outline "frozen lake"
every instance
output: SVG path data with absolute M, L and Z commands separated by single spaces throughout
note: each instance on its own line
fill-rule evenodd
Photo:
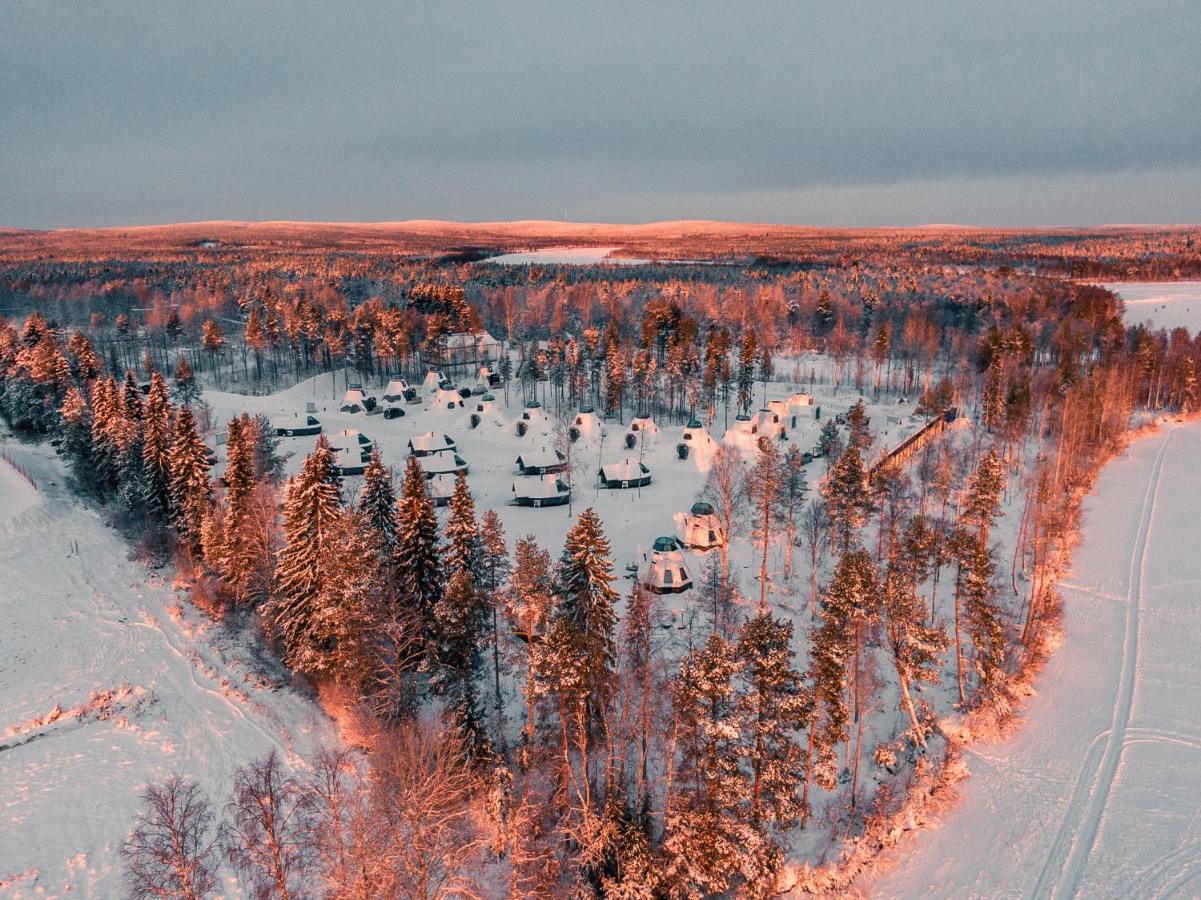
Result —
M 636 265 L 646 263 L 650 260 L 630 258 L 611 257 L 610 254 L 622 248 L 616 246 L 602 247 L 574 247 L 569 246 L 545 248 L 537 250 L 510 253 L 488 258 L 485 262 L 508 265 L 528 265 L 533 264 L 552 265 L 593 265 L 598 264 L 621 265 Z
M 1129 324 L 1141 324 L 1149 322 L 1154 326 L 1170 329 L 1184 327 L 1195 333 L 1201 330 L 1201 281 L 1183 281 L 1179 282 L 1127 282 L 1105 283 L 1101 286 L 1119 295 L 1126 304 L 1125 318 Z

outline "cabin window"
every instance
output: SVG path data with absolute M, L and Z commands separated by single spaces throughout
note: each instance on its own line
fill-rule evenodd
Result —
M 684 569 L 680 568 L 679 573 L 680 581 L 683 582 L 687 580 L 687 576 Z
M 711 543 L 716 543 L 716 536 L 714 531 L 710 530 L 708 533 L 708 541 Z
M 664 569 L 664 584 L 673 584 L 673 572 L 669 569 Z

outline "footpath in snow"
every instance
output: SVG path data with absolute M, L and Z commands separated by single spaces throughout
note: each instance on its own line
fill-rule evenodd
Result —
M 9 454 L 37 482 L 34 488 L 12 467 L 0 459 L 0 724 L 0 897 L 54 896 L 113 897 L 122 895 L 118 847 L 129 831 L 143 784 L 176 772 L 200 781 L 218 811 L 228 801 L 234 767 L 277 748 L 287 764 L 298 766 L 318 741 L 333 741 L 332 729 L 314 705 L 289 689 L 272 684 L 256 672 L 248 648 L 228 637 L 196 611 L 181 606 L 169 583 L 129 557 L 129 546 L 64 488 L 62 468 L 47 447 L 10 446 Z
M 976 745 L 965 753 L 971 777 L 960 785 L 962 801 L 935 830 L 920 834 L 894 851 L 895 869 L 861 886 L 868 895 L 883 897 L 1140 897 L 1201 896 L 1201 549 L 1201 422 L 1164 428 L 1133 443 L 1126 454 L 1106 466 L 1084 507 L 1082 539 L 1061 590 L 1064 598 L 1064 644 L 1052 655 L 1019 731 L 1004 743 Z

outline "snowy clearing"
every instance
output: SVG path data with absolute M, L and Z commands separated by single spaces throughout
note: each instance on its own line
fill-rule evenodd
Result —
M 1165 428 L 1135 441 L 1126 455 L 1107 465 L 1084 505 L 1082 539 L 1061 589 L 1065 602 L 1064 643 L 1051 658 L 1019 732 L 1000 744 L 969 747 L 964 757 L 972 776 L 961 785 L 962 802 L 937 829 L 901 846 L 892 856 L 901 861 L 893 872 L 863 887 L 880 897 L 1072 896 L 1199 896 L 1201 889 L 1201 661 L 1195 638 L 1201 631 L 1201 557 L 1197 553 L 1197 509 L 1201 502 L 1201 422 Z
M 65 488 L 61 466 L 48 446 L 24 447 L 9 444 L 8 453 L 35 479 L 37 490 L 0 459 L 0 614 L 5 624 L 0 631 L 0 835 L 0 895 L 118 897 L 121 883 L 118 847 L 129 831 L 143 784 L 177 772 L 199 781 L 218 808 L 228 799 L 234 768 L 277 747 L 287 765 L 296 766 L 318 741 L 333 742 L 333 728 L 312 702 L 259 674 L 249 648 L 179 600 L 168 581 L 129 558 L 129 546 Z M 225 884 L 227 894 L 239 895 L 235 881 Z
M 1132 325 L 1150 322 L 1153 326 L 1171 329 L 1184 326 L 1194 333 L 1201 331 L 1201 281 L 1184 281 L 1180 282 L 1128 282 L 1106 283 L 1100 285 L 1121 297 L 1125 304 L 1125 317 Z
M 649 260 L 631 258 L 611 257 L 610 254 L 622 248 L 616 245 L 606 247 L 553 247 L 536 250 L 510 253 L 487 258 L 484 262 L 507 265 L 529 265 L 533 264 L 554 265 L 592 265 L 599 264 L 622 265 L 637 265 L 645 263 Z

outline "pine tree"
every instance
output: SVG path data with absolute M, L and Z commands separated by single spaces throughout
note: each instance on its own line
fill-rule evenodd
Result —
M 974 647 L 974 664 L 978 679 L 978 690 L 983 698 L 995 701 L 1002 698 L 1005 674 L 1004 667 L 1008 636 L 1004 616 L 996 600 L 995 576 L 996 568 L 992 553 L 978 537 L 966 536 L 959 546 L 964 565 L 963 592 L 965 625 Z
M 785 530 L 785 579 L 791 579 L 793 572 L 793 553 L 799 521 L 809 489 L 806 478 L 803 455 L 796 444 L 790 444 L 782 462 L 782 479 L 778 512 L 778 517 Z
M 832 468 L 844 450 L 844 444 L 836 421 L 832 419 L 827 419 L 820 429 L 817 444 L 817 449 L 827 462 L 827 469 Z
M 912 696 L 912 684 L 921 681 L 937 684 L 941 673 L 942 657 L 950 642 L 943 627 L 926 625 L 929 612 L 916 590 L 917 574 L 923 570 L 913 564 L 913 557 L 905 558 L 899 554 L 891 561 L 886 574 L 883 594 L 886 643 L 897 672 L 902 705 L 910 720 L 910 735 L 915 744 L 925 748 L 928 727 L 919 715 Z M 913 521 L 922 521 L 920 516 Z
M 775 525 L 782 516 L 782 490 L 785 477 L 780 454 L 774 443 L 766 437 L 759 437 L 758 452 L 755 463 L 747 477 L 747 491 L 753 519 L 752 538 L 759 551 L 760 559 L 759 578 L 760 584 L 759 613 L 763 614 L 767 608 L 767 583 L 768 555 Z
M 399 532 L 397 536 L 396 563 L 398 601 L 405 611 L 413 614 L 423 625 L 423 631 L 429 635 L 434 607 L 442 592 L 444 582 L 442 572 L 437 518 L 433 504 L 427 493 L 425 473 L 417 459 L 409 458 L 398 507 Z
M 792 667 L 792 624 L 762 613 L 746 621 L 740 630 L 736 652 L 740 672 L 747 689 L 738 701 L 739 752 L 749 770 L 751 795 L 750 822 L 755 827 L 790 828 L 799 818 L 801 812 L 798 793 L 803 781 L 803 752 L 794 735 L 808 724 L 811 702 L 801 684 L 800 674 Z
M 514 631 L 524 646 L 526 669 L 525 693 L 527 710 L 527 721 L 523 729 L 523 742 L 527 748 L 533 741 L 536 724 L 536 699 L 540 693 L 536 680 L 536 671 L 533 664 L 533 651 L 535 644 L 546 631 L 554 600 L 551 556 L 540 547 L 531 535 L 517 540 L 514 550 L 513 572 L 509 588 L 504 597 L 507 611 Z
M 855 808 L 865 709 L 864 684 L 866 677 L 865 653 L 864 648 L 867 630 L 879 621 L 881 601 L 877 570 L 869 553 L 860 546 L 846 552 L 839 561 L 825 596 L 825 604 L 844 624 L 848 658 L 851 663 L 850 688 L 852 699 L 852 722 L 856 724 L 851 783 L 851 808 Z
M 838 459 L 824 487 L 824 496 L 832 526 L 834 542 L 844 553 L 848 550 L 864 524 L 870 507 L 866 472 L 863 465 L 859 447 L 853 443 Z
M 671 690 L 680 760 L 672 779 L 673 788 L 667 803 L 663 848 L 669 896 L 697 897 L 719 895 L 731 889 L 740 879 L 756 887 L 772 880 L 779 858 L 778 850 L 749 822 L 748 808 L 753 793 L 748 775 L 739 761 L 738 695 L 733 681 L 738 664 L 734 647 L 718 634 L 712 634 L 705 645 L 684 657 Z
M 204 513 L 209 503 L 210 494 L 208 449 L 200 438 L 191 410 L 185 406 L 177 412 L 172 444 L 168 456 L 170 475 L 168 490 L 171 502 L 172 521 L 185 542 L 194 547 L 198 544 Z

